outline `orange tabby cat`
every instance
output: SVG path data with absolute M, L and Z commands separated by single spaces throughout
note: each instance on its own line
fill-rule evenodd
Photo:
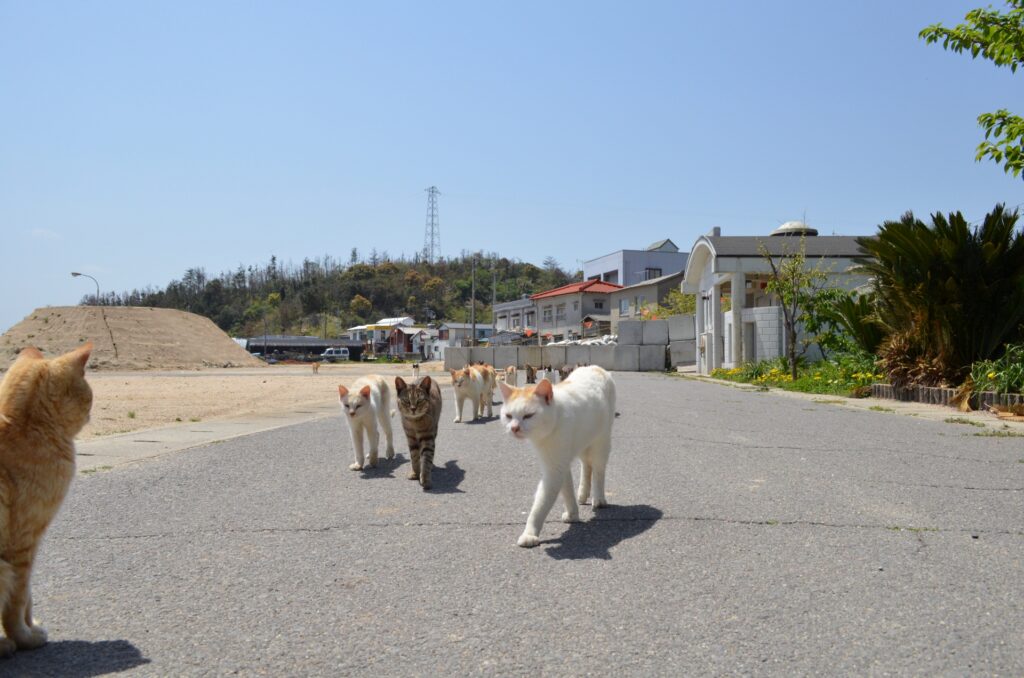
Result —
M 24 348 L 0 384 L 0 599 L 2 624 L 7 638 L 0 638 L 0 656 L 10 655 L 16 649 L 34 649 L 47 641 L 46 630 L 35 624 L 31 614 L 30 575 L 41 538 L 62 503 L 75 472 L 74 437 L 88 421 L 92 402 L 92 391 L 85 379 L 85 367 L 93 347 L 90 342 L 67 354 L 47 361 L 36 348 Z

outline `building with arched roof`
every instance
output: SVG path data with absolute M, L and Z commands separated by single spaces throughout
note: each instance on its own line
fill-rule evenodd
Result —
M 722 236 L 719 227 L 698 238 L 691 249 L 681 285 L 683 292 L 696 295 L 697 371 L 705 375 L 717 367 L 730 367 L 785 355 L 786 349 L 783 315 L 778 299 L 766 289 L 772 274 L 769 256 L 778 265 L 784 259 L 798 253 L 803 248 L 806 268 L 818 268 L 827 275 L 827 286 L 852 289 L 866 282 L 866 278 L 853 271 L 854 259 L 865 255 L 854 236 L 818 236 L 816 230 L 800 222 L 787 222 L 767 236 Z M 723 300 L 728 300 L 729 310 L 723 313 Z

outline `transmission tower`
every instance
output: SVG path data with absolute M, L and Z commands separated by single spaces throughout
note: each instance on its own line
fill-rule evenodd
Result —
M 434 263 L 440 255 L 440 233 L 438 215 L 438 204 L 437 199 L 440 194 L 439 190 L 436 186 L 432 186 L 424 190 L 428 193 L 425 236 L 423 254 L 425 260 L 430 263 Z

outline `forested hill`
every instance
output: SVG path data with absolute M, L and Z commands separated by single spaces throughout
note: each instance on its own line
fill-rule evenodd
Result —
M 346 264 L 329 256 L 281 265 L 274 256 L 266 265 L 244 266 L 211 278 L 202 267 L 187 270 L 181 280 L 172 281 L 165 289 L 147 289 L 103 296 L 99 302 L 105 305 L 152 306 L 184 310 L 210 317 L 223 330 L 234 336 L 252 336 L 268 332 L 337 336 L 348 327 L 387 317 L 411 315 L 419 322 L 468 321 L 471 295 L 472 259 L 476 257 L 477 321 L 490 322 L 492 283 L 496 276 L 497 302 L 506 301 L 568 283 L 574 279 L 549 256 L 541 267 L 501 257 L 494 253 L 467 253 L 431 264 L 417 260 L 394 260 L 375 252 L 365 261 L 354 250 Z M 95 303 L 91 294 L 82 303 Z

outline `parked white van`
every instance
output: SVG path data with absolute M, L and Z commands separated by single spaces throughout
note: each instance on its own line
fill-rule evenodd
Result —
M 322 361 L 328 362 L 332 362 L 340 360 L 350 360 L 350 355 L 348 347 L 329 347 L 319 356 Z

